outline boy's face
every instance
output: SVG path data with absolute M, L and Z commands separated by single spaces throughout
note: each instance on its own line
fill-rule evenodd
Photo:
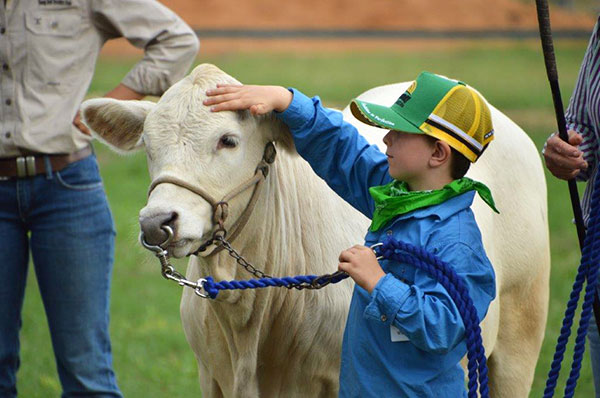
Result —
M 397 180 L 407 182 L 409 187 L 418 185 L 424 179 L 425 175 L 429 170 L 429 161 L 434 151 L 434 145 L 431 139 L 423 134 L 414 134 L 390 130 L 385 136 L 383 140 L 387 147 L 386 153 L 388 160 L 390 176 Z

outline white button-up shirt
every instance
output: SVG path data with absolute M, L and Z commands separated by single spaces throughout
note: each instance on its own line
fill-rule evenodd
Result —
M 72 123 L 91 81 L 99 51 L 106 40 L 125 36 L 132 45 L 145 50 L 145 55 L 122 80 L 123 84 L 137 92 L 148 95 L 160 95 L 169 87 L 186 74 L 198 50 L 198 41 L 193 31 L 174 13 L 156 0 L 3 0 L 0 4 L 0 158 L 13 157 L 32 152 L 53 154 L 74 152 L 87 146 L 91 138 L 78 130 Z

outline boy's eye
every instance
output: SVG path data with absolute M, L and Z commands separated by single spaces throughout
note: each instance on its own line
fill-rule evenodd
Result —
M 237 139 L 234 137 L 229 135 L 225 135 L 220 138 L 217 149 L 227 148 L 231 149 L 236 147 L 238 143 Z

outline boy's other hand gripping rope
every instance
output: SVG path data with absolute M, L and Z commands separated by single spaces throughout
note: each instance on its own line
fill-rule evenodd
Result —
M 590 214 L 587 234 L 585 238 L 581 261 L 567 306 L 561 329 L 561 333 L 558 339 L 552 364 L 548 376 L 544 393 L 544 398 L 549 398 L 553 396 L 561 369 L 561 365 L 570 335 L 574 317 L 578 304 L 579 297 L 586 279 L 587 283 L 574 350 L 571 371 L 565 386 L 564 397 L 573 397 L 581 367 L 581 363 L 585 349 L 585 339 L 592 314 L 592 308 L 597 284 L 600 259 L 600 189 L 594 189 L 592 196 Z M 600 184 L 600 173 L 596 174 L 594 184 Z

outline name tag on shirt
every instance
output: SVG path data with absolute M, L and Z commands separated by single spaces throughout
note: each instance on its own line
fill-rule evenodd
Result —
M 391 337 L 391 341 L 394 342 L 398 342 L 409 341 L 409 338 L 405 335 L 396 327 L 392 325 L 390 327 Z

